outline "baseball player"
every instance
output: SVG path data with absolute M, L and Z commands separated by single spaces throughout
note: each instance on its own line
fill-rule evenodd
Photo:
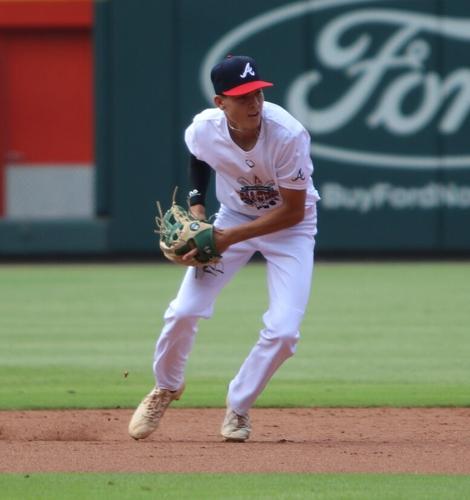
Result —
M 215 171 L 216 195 L 220 205 L 214 224 L 215 245 L 222 258 L 220 263 L 199 267 L 189 267 L 177 295 L 164 314 L 164 325 L 157 343 L 153 366 L 157 386 L 142 400 L 129 423 L 129 435 L 136 439 L 145 438 L 156 429 L 167 407 L 183 393 L 185 366 L 196 336 L 199 318 L 211 318 L 215 301 L 219 293 L 241 267 L 248 263 L 255 252 L 260 252 L 266 261 L 269 306 L 263 317 L 264 327 L 259 334 L 259 338 L 228 387 L 225 417 L 220 431 L 226 441 L 244 441 L 249 438 L 251 430 L 249 410 L 281 364 L 295 352 L 300 327 L 310 293 L 317 219 L 316 206 L 319 196 L 312 183 L 313 166 L 310 156 L 310 136 L 303 126 L 279 105 L 264 101 L 263 89 L 274 85 L 261 79 L 255 61 L 247 56 L 229 56 L 212 68 L 211 77 L 215 92 L 214 107 L 197 114 L 185 132 L 185 141 L 190 154 L 190 177 L 193 188 L 189 197 L 191 212 L 200 219 L 205 219 L 205 197 L 211 174 Z M 230 326 L 219 333 L 230 341 Z M 185 255 L 189 262 L 194 251 Z

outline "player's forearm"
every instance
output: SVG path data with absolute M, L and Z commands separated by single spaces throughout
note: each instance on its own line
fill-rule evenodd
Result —
M 215 237 L 223 248 L 224 251 L 230 245 L 256 237 L 271 233 L 293 226 L 303 220 L 304 214 L 304 208 L 293 210 L 290 207 L 282 206 L 264 214 L 255 220 L 233 227 L 221 230 L 217 230 L 218 235 Z

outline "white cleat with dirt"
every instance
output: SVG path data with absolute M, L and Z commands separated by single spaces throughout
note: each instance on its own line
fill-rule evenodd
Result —
M 251 430 L 251 423 L 248 414 L 244 415 L 239 415 L 233 411 L 230 407 L 228 407 L 226 413 L 222 426 L 221 433 L 226 441 L 235 442 L 243 442 L 249 438 Z
M 128 431 L 129 435 L 136 440 L 145 438 L 156 430 L 162 417 L 172 401 L 180 399 L 184 389 L 184 385 L 177 391 L 172 391 L 155 387 L 142 401 L 135 411 L 129 424 Z

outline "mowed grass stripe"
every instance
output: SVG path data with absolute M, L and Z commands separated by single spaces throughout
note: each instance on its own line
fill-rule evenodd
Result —
M 470 498 L 470 476 L 463 476 L 384 474 L 170 474 L 2 474 L 0 478 L 0 487 L 2 491 L 2 498 L 28 500 L 113 499 L 127 499 L 131 500 L 152 498 L 165 499 L 218 499 L 222 498 L 231 500 L 244 499 L 271 499 L 300 500 L 307 499 L 330 500 L 392 500 L 402 499 L 425 500 L 464 500 Z
M 329 263 L 321 262 L 316 265 L 311 300 L 306 314 L 296 355 L 279 370 L 258 403 L 262 406 L 443 406 L 466 406 L 470 404 L 470 343 L 467 338 L 470 325 L 470 263 Z M 163 312 L 177 290 L 184 268 L 166 264 L 0 265 L 0 408 L 121 407 L 134 406 L 153 383 L 151 367 L 154 344 L 161 327 Z M 197 340 L 187 368 L 188 389 L 181 404 L 189 406 L 223 406 L 226 387 L 256 340 L 268 302 L 264 266 L 255 262 L 243 269 L 222 293 L 216 304 L 214 316 L 210 321 L 201 320 Z

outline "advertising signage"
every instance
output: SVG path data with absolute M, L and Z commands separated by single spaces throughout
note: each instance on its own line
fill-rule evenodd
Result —
M 313 158 L 315 166 L 314 180 L 321 194 L 319 246 L 326 249 L 425 250 L 465 249 L 470 247 L 470 163 L 470 3 L 463 1 L 401 0 L 318 0 L 286 3 L 259 2 L 243 17 L 225 25 L 223 31 L 212 30 L 201 45 L 202 53 L 197 57 L 200 92 L 207 105 L 211 105 L 213 92 L 209 78 L 210 68 L 228 53 L 248 53 L 257 57 L 264 78 L 275 82 L 275 89 L 266 91 L 266 99 L 278 102 L 298 118 L 311 133 Z

